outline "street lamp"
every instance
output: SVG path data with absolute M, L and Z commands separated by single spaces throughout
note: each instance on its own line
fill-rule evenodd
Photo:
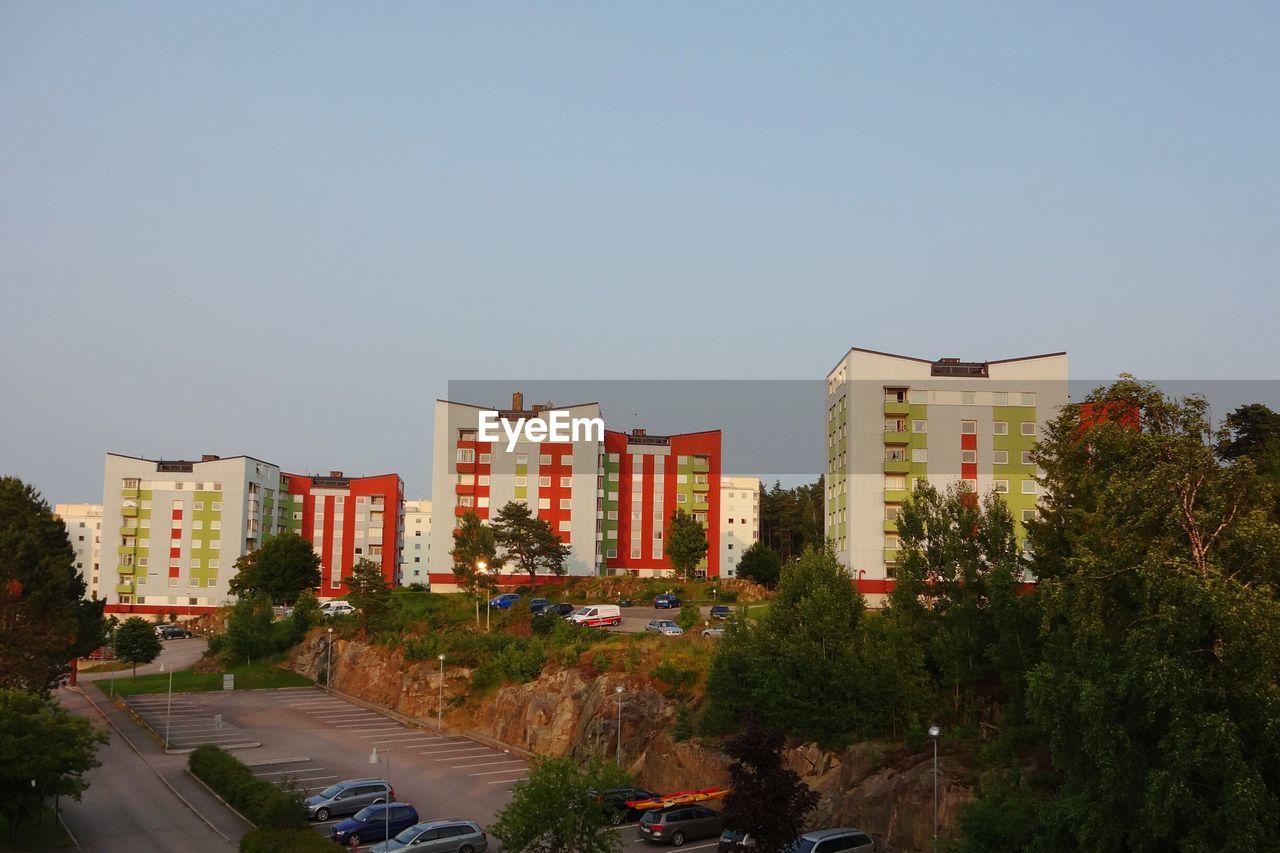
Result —
M 617 720 L 617 738 L 616 761 L 619 768 L 621 767 L 621 748 L 622 722 L 621 718 L 623 702 L 623 697 L 625 690 L 624 685 L 618 685 L 615 689 L 616 700 L 618 705 Z
M 384 838 L 390 841 L 389 826 L 389 817 L 391 808 L 390 793 L 384 807 L 385 826 L 384 833 Z M 389 791 L 395 790 L 391 784 L 391 758 L 389 749 L 384 749 L 383 754 L 385 757 L 387 766 L 386 779 Z M 375 745 L 367 762 L 376 765 L 381 763 L 382 758 Z
M 438 716 L 438 733 L 442 733 L 442 722 L 444 689 L 444 664 L 446 656 L 442 653 L 437 656 L 440 663 L 440 678 L 439 693 Z
M 326 648 L 326 676 L 325 683 L 326 689 L 331 689 L 331 662 L 333 634 L 333 627 L 327 628 L 327 636 L 328 640 Z
M 933 787 L 933 830 L 934 848 L 937 849 L 938 835 L 938 741 L 941 732 L 937 724 L 929 727 L 928 733 L 933 741 L 934 748 Z
M 171 719 L 172 699 L 173 670 L 169 669 L 168 694 L 166 717 L 164 747 L 167 752 L 169 748 L 170 723 Z M 165 664 L 161 660 L 161 671 L 165 671 Z
M 475 566 L 477 573 L 483 574 L 487 568 L 487 563 L 483 560 L 477 560 Z M 478 629 L 480 624 L 479 609 L 479 597 L 476 603 L 476 623 Z M 478 583 L 477 588 L 483 589 Z

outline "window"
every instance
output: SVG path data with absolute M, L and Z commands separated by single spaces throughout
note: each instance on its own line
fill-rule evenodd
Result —
M 208 578 L 207 581 L 206 586 L 210 588 L 215 587 L 217 582 L 215 578 Z
M 961 462 L 969 464 L 976 463 L 977 452 L 974 450 L 961 450 Z
M 484 487 L 490 486 L 491 477 L 487 474 L 483 474 L 478 476 L 477 481 L 477 485 Z
M 528 455 L 525 453 L 517 453 L 516 456 L 516 465 L 527 465 L 528 461 Z
M 992 392 L 992 400 L 994 406 L 1004 406 L 1008 405 L 1008 392 Z
M 562 520 L 559 524 L 559 530 L 562 532 L 569 532 L 571 529 L 571 521 L 567 520 Z
M 1036 435 L 1036 422 L 1021 422 L 1021 434 L 1025 436 L 1032 436 Z
M 221 530 L 221 524 L 220 520 L 212 520 L 210 523 L 210 530 Z
M 140 480 L 136 478 L 123 478 L 123 489 L 138 489 L 140 486 Z
M 976 420 L 961 420 L 961 434 L 976 434 L 977 430 L 977 424 Z
M 619 482 L 619 472 L 613 471 L 608 473 L 608 478 L 607 478 L 609 482 Z
M 209 547 L 214 550 L 220 550 L 220 545 L 221 543 L 219 539 L 213 539 L 208 542 Z
M 552 458 L 550 454 L 541 454 L 539 457 L 539 464 L 545 466 L 551 464 Z
M 887 491 L 901 491 L 906 489 L 906 478 L 902 475 L 885 475 L 884 480 L 884 489 Z
M 527 487 L 527 477 L 522 475 L 515 477 L 515 487 Z
M 617 558 L 617 548 L 608 549 L 606 553 L 608 558 L 613 559 Z
M 885 504 L 885 520 L 896 521 L 899 517 L 901 513 L 901 504 Z
M 1020 394 L 1022 406 L 1036 406 L 1036 393 L 1032 392 L 1023 392 Z
M 571 467 L 573 464 L 573 458 L 570 454 L 566 454 L 561 457 L 561 461 L 562 465 Z
M 146 567 L 148 564 L 148 557 L 142 556 L 138 558 L 137 563 L 139 567 Z
M 927 429 L 928 421 L 922 419 L 920 420 L 912 420 L 911 425 L 911 431 L 914 433 L 927 433 Z
M 891 448 L 885 448 L 885 461 L 895 461 L 899 462 L 906 461 L 906 449 L 893 447 Z
M 688 493 L 681 492 L 676 495 L 676 502 L 682 504 L 688 502 Z
M 640 559 L 641 555 L 641 548 L 631 548 L 631 559 Z
M 487 508 L 489 505 L 489 496 L 485 495 L 477 496 L 477 507 L 482 508 Z M 381 535 L 379 530 L 379 535 Z
M 995 480 L 993 483 L 993 492 L 1001 494 L 1007 494 L 1009 491 L 1009 484 L 1008 480 Z
M 974 405 L 976 401 L 976 393 L 972 391 L 961 391 L 961 401 L 962 405 Z
M 560 479 L 560 488 L 572 488 L 572 476 L 562 476 Z
M 457 463 L 462 464 L 469 464 L 474 462 L 474 450 L 469 448 L 459 448 L 457 451 Z
M 1025 450 L 1020 453 L 1021 465 L 1034 465 L 1033 452 L 1031 451 Z
M 1036 494 L 1038 485 L 1036 481 L 1028 479 L 1022 481 L 1021 488 L 1022 494 Z
M 550 498 L 540 497 L 538 500 L 538 509 L 543 510 L 550 509 Z
M 928 459 L 928 453 L 927 448 L 913 448 L 912 451 L 911 461 L 914 463 L 927 463 Z
M 615 510 L 609 510 L 606 515 L 607 519 L 616 521 L 618 518 L 618 512 Z
M 551 477 L 539 477 L 539 488 L 549 488 L 551 485 Z
M 1033 509 L 1023 509 L 1021 515 L 1021 519 L 1024 523 L 1035 520 L 1038 516 L 1037 510 Z
M 470 508 L 474 506 L 474 500 L 472 496 L 466 495 L 458 496 L 457 506 L 466 508 Z
M 884 548 L 887 550 L 900 550 L 900 540 L 898 534 L 894 533 L 887 533 L 884 537 Z
M 559 508 L 562 510 L 567 510 L 571 509 L 571 499 L 565 498 L 559 500 Z
M 468 486 L 474 485 L 474 475 L 469 473 L 464 474 L 459 474 L 457 481 L 459 485 Z
M 208 568 L 213 569 L 219 568 L 219 561 L 216 557 L 212 559 L 208 560 Z
M 212 502 L 212 507 L 211 507 L 213 511 L 222 511 L 222 503 L 218 501 L 214 501 L 216 502 Z
M 906 402 L 908 389 L 901 387 L 885 387 L 885 402 L 892 403 L 901 403 Z
M 998 465 L 1003 465 L 1008 464 L 1009 455 L 1007 450 L 994 450 L 992 454 L 993 464 Z
M 491 464 L 491 453 L 485 452 L 479 453 L 479 460 L 480 464 Z
M 993 421 L 993 435 L 1008 435 L 1008 423 L 1004 421 Z

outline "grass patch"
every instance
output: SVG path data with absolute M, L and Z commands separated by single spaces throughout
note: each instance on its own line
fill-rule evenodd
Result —
M 19 825 L 16 837 L 10 842 L 9 837 L 9 825 L 5 816 L 0 816 L 0 850 L 32 851 L 74 847 L 72 840 L 57 820 L 52 807 L 44 806 L 39 812 L 26 816 Z
M 277 665 L 283 658 L 278 656 L 268 660 L 232 667 L 227 672 L 235 675 L 235 689 L 242 690 L 285 688 L 312 685 L 312 680 L 288 670 L 282 669 Z M 153 673 L 134 678 L 118 678 L 114 680 L 114 692 L 118 695 L 134 695 L 164 693 L 169 690 L 170 673 Z M 175 693 L 222 691 L 223 673 L 201 673 L 184 670 L 172 673 L 172 688 Z M 99 680 L 94 683 L 105 694 L 110 694 L 111 680 Z

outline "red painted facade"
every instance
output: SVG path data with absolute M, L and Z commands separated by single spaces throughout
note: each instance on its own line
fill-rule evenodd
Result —
M 322 598 L 342 597 L 349 591 L 346 582 L 353 566 L 359 559 L 369 559 L 380 564 L 383 574 L 389 585 L 394 585 L 400 560 L 401 518 L 404 497 L 402 480 L 397 474 L 344 478 L 346 488 L 325 483 L 334 479 L 284 473 L 290 495 L 303 496 L 300 534 L 309 541 L 313 540 L 317 506 L 322 507 L 321 586 L 317 594 Z M 382 538 L 380 542 L 356 538 L 356 514 L 379 511 L 373 501 L 380 497 L 382 501 Z M 337 538 L 341 539 L 340 564 L 340 581 L 333 583 L 333 546 Z M 340 537 L 334 536 L 339 494 L 344 498 Z M 381 556 L 371 555 L 372 545 L 381 545 Z M 322 488 L 327 494 L 312 494 L 313 488 Z M 359 498 L 367 498 L 366 503 L 360 503 Z

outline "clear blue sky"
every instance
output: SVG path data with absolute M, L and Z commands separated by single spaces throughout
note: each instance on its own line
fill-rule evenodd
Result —
M 412 495 L 428 491 L 432 401 L 456 378 L 820 378 L 851 344 L 929 357 L 993 358 L 1068 349 L 1074 377 L 1273 378 L 1280 359 L 1280 3 L 376 3 L 5 3 L 0 5 L 0 467 L 34 481 L 51 501 L 99 500 L 104 451 L 170 456 L 249 453 L 297 470 L 401 471 Z

